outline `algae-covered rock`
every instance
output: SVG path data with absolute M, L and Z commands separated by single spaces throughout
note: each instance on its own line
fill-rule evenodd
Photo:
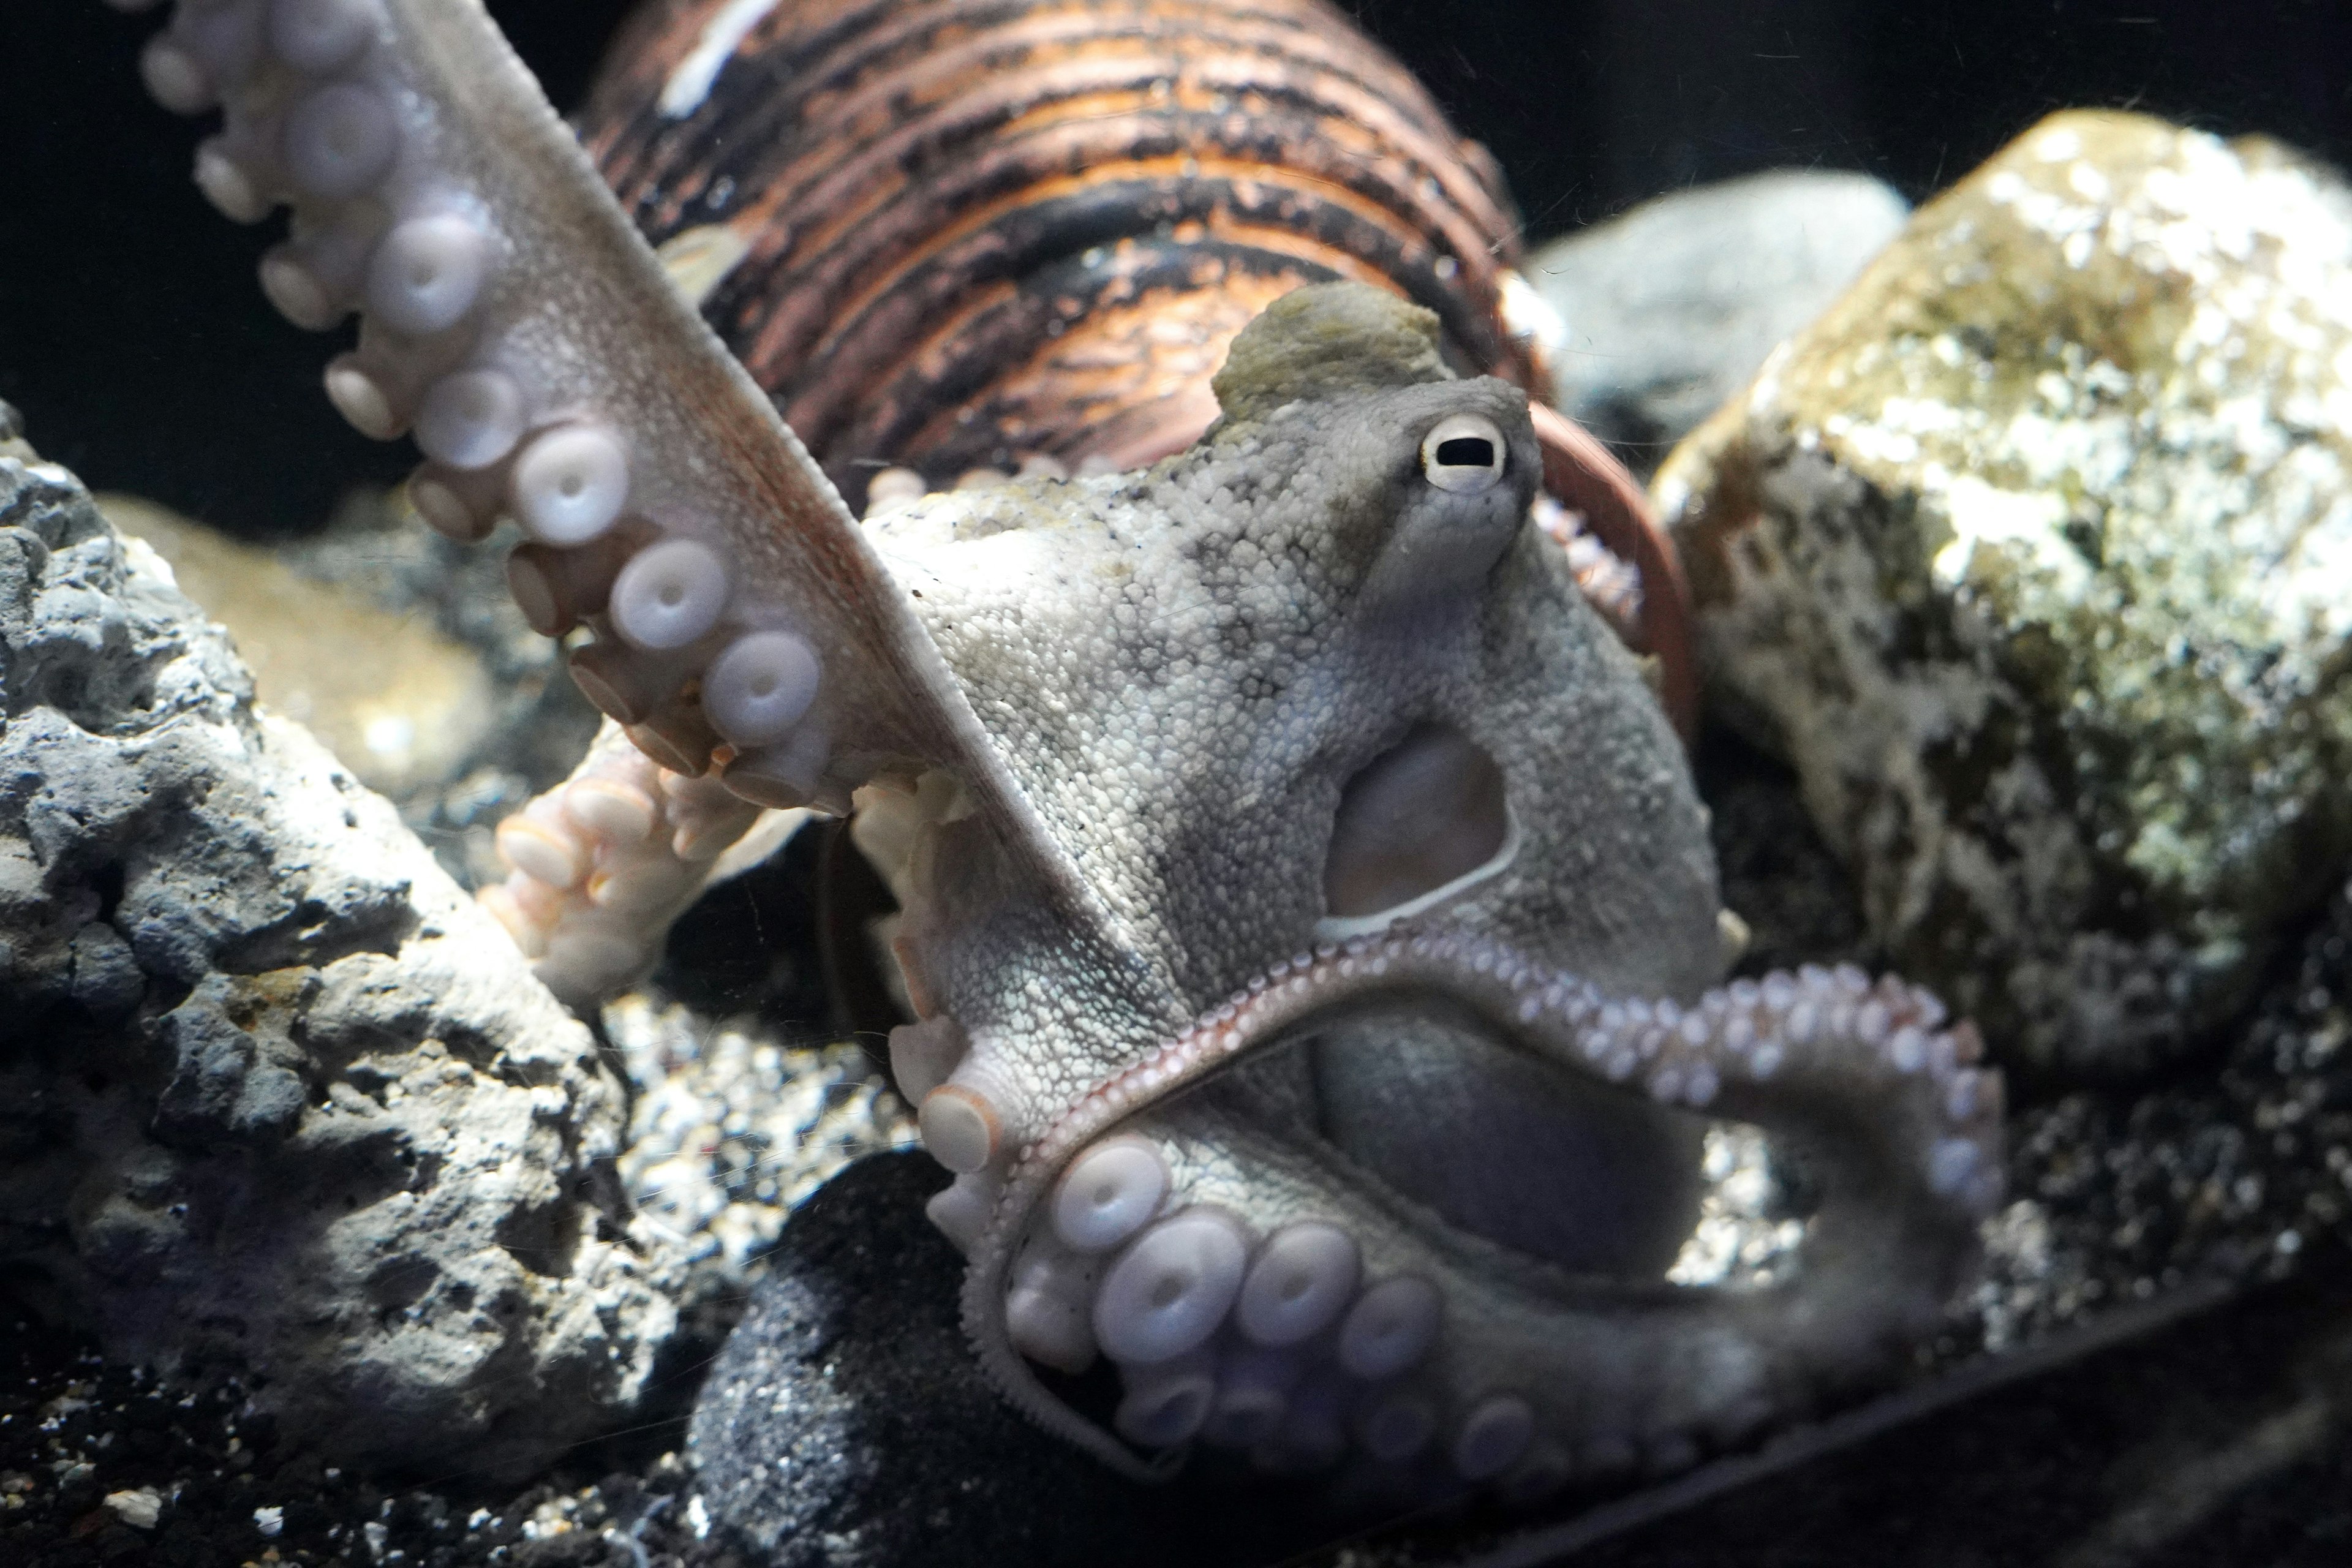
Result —
M 1657 494 L 1690 563 L 1713 698 L 1720 711 L 1794 762 L 1815 816 L 1855 870 L 1872 931 L 1892 961 L 1973 1014 L 2012 1061 L 2126 1071 L 2189 1046 L 2239 1007 L 2288 926 L 2332 887 L 2352 839 L 2352 693 L 2345 641 L 2352 601 L 2352 196 L 2337 175 L 2261 138 L 2228 142 L 2134 115 L 2068 112 L 2048 120 L 1928 207 L 1825 316 L 1775 353 L 1750 389 L 1694 434 L 1660 473 Z

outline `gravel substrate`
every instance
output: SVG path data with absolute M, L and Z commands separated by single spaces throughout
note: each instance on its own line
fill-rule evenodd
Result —
M 399 1485 L 322 1466 L 313 1455 L 279 1443 L 268 1421 L 247 1415 L 245 1389 L 233 1384 L 184 1394 L 131 1369 L 102 1365 L 78 1334 L 42 1326 L 20 1300 L 0 1297 L 0 1560 L 14 1568 L 74 1568 L 100 1563 L 206 1568 L 218 1564 L 395 1563 L 427 1568 L 475 1563 L 640 1565 L 654 1562 L 720 1563 L 725 1554 L 694 1538 L 683 1466 L 655 1443 L 625 1441 L 566 1465 L 524 1489 L 483 1490 L 458 1475 Z
M 740 1290 L 760 1257 L 773 1247 L 790 1212 L 850 1161 L 882 1150 L 914 1146 L 917 1135 L 908 1108 L 890 1089 L 872 1054 L 855 1044 L 794 1045 L 779 1030 L 745 1019 L 714 1022 L 656 994 L 639 990 L 606 1006 L 603 1026 L 638 1091 L 619 1174 L 638 1212 L 687 1242 L 698 1291 Z
M 851 1159 L 912 1142 L 911 1123 L 869 1055 L 853 1044 L 802 1044 L 794 1033 L 751 1018 L 713 1021 L 653 992 L 635 992 L 605 1009 L 605 1034 L 637 1090 L 621 1175 L 646 1212 L 688 1238 L 691 1259 L 684 1305 L 691 1326 L 646 1427 L 588 1446 L 520 1491 L 465 1474 L 362 1478 L 278 1441 L 272 1422 L 251 1412 L 244 1384 L 169 1387 L 139 1369 L 105 1365 L 84 1336 L 45 1321 L 22 1289 L 0 1277 L 0 1563 L 9 1568 L 78 1568 L 83 1564 L 377 1563 L 452 1568 L 459 1564 L 725 1564 L 740 1559 L 716 1540 L 676 1451 L 704 1359 L 733 1325 L 748 1287 L 792 1208 Z

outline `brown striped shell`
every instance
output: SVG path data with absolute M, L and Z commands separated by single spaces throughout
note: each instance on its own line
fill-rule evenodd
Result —
M 1139 466 L 1191 444 L 1218 412 L 1209 384 L 1234 334 L 1269 301 L 1307 282 L 1349 279 L 1385 286 L 1435 311 L 1454 369 L 1500 376 L 1541 397 L 1547 384 L 1534 345 L 1506 325 L 1503 291 L 1519 253 L 1518 219 L 1486 151 L 1455 133 L 1417 80 L 1327 0 L 646 0 L 624 28 L 583 117 L 584 141 L 625 207 L 677 271 L 698 275 L 704 312 L 855 507 L 877 468 L 903 464 L 940 486 L 975 468 Z M 1599 445 L 1561 417 L 1539 416 L 1550 489 L 1643 577 L 1643 608 L 1618 621 L 1634 645 L 1660 654 L 1668 702 L 1686 722 L 1693 685 L 1681 626 L 1679 578 L 1633 482 Z

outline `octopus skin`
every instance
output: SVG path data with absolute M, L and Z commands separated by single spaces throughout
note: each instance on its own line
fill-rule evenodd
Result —
M 293 233 L 262 265 L 269 298 L 305 326 L 362 316 L 358 345 L 329 366 L 327 394 L 359 429 L 418 442 L 417 510 L 461 539 L 516 518 L 515 596 L 543 632 L 575 637 L 574 676 L 617 727 L 556 802 L 505 836 L 548 902 L 520 929 L 571 941 L 594 915 L 611 970 L 773 811 L 849 812 L 906 910 L 898 952 L 918 1019 L 892 1037 L 893 1068 L 951 1183 L 929 1213 L 969 1259 L 962 1310 L 980 1363 L 1013 1405 L 1124 1473 L 1158 1477 L 1196 1440 L 1388 1500 L 1472 1485 L 1533 1500 L 1573 1481 L 1675 1468 L 1885 1374 L 1940 1322 L 2000 1193 L 2001 1084 L 1933 998 L 1895 981 L 1813 970 L 1728 984 L 1712 858 L 1674 725 L 1532 513 L 1546 458 L 1524 391 L 1447 367 L 1435 315 L 1364 284 L 1318 284 L 1280 297 L 1235 339 L 1213 386 L 1220 416 L 1199 443 L 1139 471 L 1026 479 L 870 507 L 864 524 L 666 274 L 475 0 L 179 0 L 142 68 L 168 107 L 226 112 L 196 160 L 205 194 L 238 222 L 291 205 Z M 1790 1267 L 1762 1283 L 1677 1287 L 1659 1268 L 1696 1201 L 1695 1145 L 1710 1121 L 1750 1126 L 1807 1172 L 1813 1199 Z M 1105 1360 L 1118 1388 L 1065 1378 Z

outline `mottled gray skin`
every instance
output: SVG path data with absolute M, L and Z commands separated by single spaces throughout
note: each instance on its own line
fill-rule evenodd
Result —
M 1538 466 L 1523 394 L 1495 380 L 1454 381 L 1436 358 L 1434 318 L 1373 289 L 1328 284 L 1279 300 L 1243 334 L 1216 385 L 1226 416 L 1198 447 L 1140 474 L 937 495 L 866 527 L 985 733 L 984 774 L 940 765 L 906 794 L 866 790 L 864 825 L 907 910 L 898 950 L 923 1030 L 950 1041 L 944 1089 L 893 1038 L 931 1151 L 961 1175 L 931 1213 L 969 1256 L 964 1317 L 984 1370 L 1032 1417 L 1134 1474 L 1148 1467 L 1037 1379 L 1008 1301 L 1044 1268 L 1089 1292 L 1106 1264 L 1065 1254 L 1037 1216 L 1058 1163 L 1114 1128 L 1142 1137 L 1171 1169 L 1170 1204 L 1231 1215 L 1256 1237 L 1312 1219 L 1351 1239 L 1368 1282 L 1409 1277 L 1434 1286 L 1443 1324 L 1423 1359 L 1363 1396 L 1419 1401 L 1454 1434 L 1497 1398 L 1528 1410 L 1546 1462 L 1595 1474 L 1675 1468 L 1864 1375 L 1934 1325 L 1972 1248 L 1973 1220 L 1925 1194 L 1916 1163 L 1940 1121 L 1968 1121 L 1843 1020 L 1793 1026 L 1789 1073 L 1722 1054 L 1724 1114 L 1756 1119 L 1825 1153 L 1828 1188 L 1800 1275 L 1759 1289 L 1680 1289 L 1663 1278 L 1694 1219 L 1698 1118 L 1626 1091 L 1634 1057 L 1612 1067 L 1546 1026 L 1525 992 L 1502 1011 L 1477 997 L 1507 965 L 1578 977 L 1615 996 L 1692 1001 L 1723 969 L 1715 865 L 1679 743 L 1633 660 L 1580 595 L 1560 553 L 1528 519 Z M 1408 984 L 1324 977 L 1295 1016 L 1186 1093 L 1163 1076 L 1128 1094 L 1226 1001 L 1307 949 L 1388 924 L 1386 913 L 1326 907 L 1344 792 L 1374 762 L 1434 724 L 1464 737 L 1499 770 L 1510 827 L 1478 869 L 1391 909 L 1456 947 Z M 1430 433 L 1460 416 L 1488 421 L 1507 452 L 1502 479 L 1473 494 L 1440 487 L 1423 464 Z M 1363 1462 L 1342 1469 L 1339 1489 L 1388 1503 L 1457 1479 Z M 1407 819 L 1441 833 L 1456 796 L 1441 793 Z
M 989 904 L 1011 895 L 996 853 L 979 829 L 942 840 L 919 896 L 956 912 L 952 926 L 919 920 L 910 932 L 920 973 L 984 1056 L 1007 1062 L 1043 1111 L 1100 1080 L 1265 968 L 1311 944 L 1324 909 L 1325 855 L 1342 784 L 1424 719 L 1454 724 L 1500 763 L 1521 842 L 1510 867 L 1444 909 L 1448 922 L 1494 934 L 1625 994 L 1687 996 L 1719 973 L 1714 860 L 1678 743 L 1630 656 L 1580 596 L 1559 550 L 1525 520 L 1539 465 L 1521 392 L 1496 380 L 1440 380 L 1430 316 L 1375 290 L 1336 287 L 1291 295 L 1248 331 L 1286 349 L 1219 379 L 1228 416 L 1200 446 L 1142 473 L 935 497 L 869 526 L 1056 850 L 1077 868 L 1095 902 L 1058 921 Z M 1506 479 L 1476 497 L 1446 494 L 1422 477 L 1422 436 L 1448 414 L 1484 414 L 1509 436 Z

